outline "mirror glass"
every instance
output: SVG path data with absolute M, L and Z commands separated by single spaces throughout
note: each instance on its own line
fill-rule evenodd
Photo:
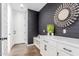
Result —
M 59 12 L 58 17 L 58 18 L 60 21 L 64 21 L 69 15 L 69 10 L 67 9 L 63 9 Z

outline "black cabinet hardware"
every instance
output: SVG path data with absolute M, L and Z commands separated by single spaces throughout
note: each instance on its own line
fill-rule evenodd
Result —
M 7 38 L 0 38 L 0 40 L 7 40 Z
M 59 52 L 57 52 L 57 56 L 59 56 Z
M 62 48 L 65 50 L 69 52 L 71 52 L 73 51 L 66 48 Z
M 47 51 L 47 45 L 44 45 L 44 50 Z

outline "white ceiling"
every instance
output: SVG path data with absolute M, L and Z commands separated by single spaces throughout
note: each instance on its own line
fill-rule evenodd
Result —
M 24 3 L 23 2 L 24 8 L 21 8 L 20 6 L 22 3 L 12 3 L 10 4 L 13 9 L 20 10 L 20 11 L 26 9 L 27 8 L 32 10 L 39 11 L 47 4 L 45 3 Z
M 26 4 L 28 6 L 28 8 L 36 11 L 40 11 L 46 4 L 47 3 L 30 3 Z

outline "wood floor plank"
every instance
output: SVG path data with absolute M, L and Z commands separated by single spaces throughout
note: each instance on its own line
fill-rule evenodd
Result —
M 15 45 L 12 47 L 10 55 L 13 56 L 41 56 L 40 51 L 35 45 L 29 46 L 28 46 L 25 44 L 18 44 L 16 45 Z

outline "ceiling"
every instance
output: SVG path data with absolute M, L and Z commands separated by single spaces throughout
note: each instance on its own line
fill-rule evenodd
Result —
M 27 8 L 32 10 L 39 11 L 47 4 L 45 3 L 23 3 L 23 4 L 21 3 L 10 3 L 11 7 L 16 10 L 20 10 L 21 11 L 27 9 Z M 22 9 L 20 5 L 22 4 L 23 6 L 23 7 Z

